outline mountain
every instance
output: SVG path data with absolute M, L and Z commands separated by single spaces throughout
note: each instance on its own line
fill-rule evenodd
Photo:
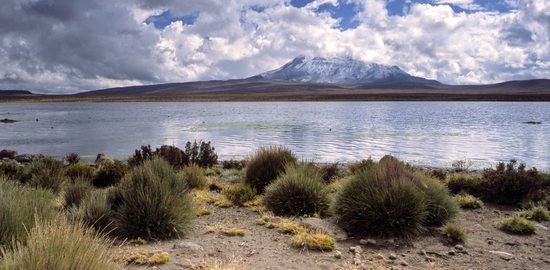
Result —
M 384 84 L 405 83 L 428 84 L 440 84 L 439 82 L 418 77 L 412 76 L 396 66 L 389 66 L 357 60 L 350 57 L 338 57 L 326 58 L 320 57 L 308 58 L 304 56 L 300 56 L 277 69 L 260 74 L 251 78 L 258 78 L 266 80 L 279 81 L 287 81 L 309 83 L 319 83 L 349 85 Z
M 21 95 L 33 95 L 33 93 L 29 91 L 25 90 L 0 90 L 0 96 L 4 96 Z

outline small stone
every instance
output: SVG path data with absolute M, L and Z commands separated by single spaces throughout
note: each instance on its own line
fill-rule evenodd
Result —
M 301 225 L 308 229 L 315 231 L 321 231 L 326 233 L 330 235 L 337 241 L 343 241 L 347 240 L 348 236 L 345 231 L 335 224 L 324 219 L 309 217 L 311 218 L 306 218 L 301 221 Z
M 177 249 L 186 251 L 197 252 L 205 250 L 203 248 L 203 247 L 195 243 L 191 242 L 180 242 L 173 245 L 173 249 Z
M 388 258 L 391 260 L 396 260 L 397 259 L 397 255 L 393 253 L 390 253 Z
M 358 257 L 354 257 L 353 260 L 353 264 L 357 266 L 358 266 L 363 264 L 360 258 Z
M 379 253 L 377 254 L 376 255 L 375 253 L 374 258 L 380 260 L 384 260 L 385 259 L 383 255 Z
M 546 230 L 550 229 L 549 228 L 539 223 L 536 223 L 535 226 L 539 229 Z
M 377 244 L 376 240 L 372 239 L 361 239 L 360 242 L 361 245 L 377 245 Z
M 421 255 L 426 256 L 427 255 L 426 250 L 423 249 L 419 251 L 418 254 Z
M 464 250 L 464 247 L 462 245 L 458 244 L 456 245 L 455 245 L 454 249 L 455 247 L 455 249 L 460 251 Z
M 342 257 L 342 253 L 340 251 L 336 251 L 334 255 L 335 258 L 337 259 L 341 259 Z
M 514 255 L 506 252 L 500 251 L 489 251 L 489 253 L 494 254 L 503 259 L 507 261 L 508 261 L 514 258 Z
M 455 256 L 453 255 L 457 255 L 456 254 L 455 250 L 450 250 L 448 253 L 448 255 Z
M 386 244 L 393 245 L 395 244 L 395 240 L 394 239 L 390 239 L 386 241 L 388 243 Z
M 362 253 L 362 248 L 359 246 L 353 246 L 349 248 L 349 251 L 355 254 L 359 254 Z
M 488 240 L 487 243 L 489 245 L 493 245 L 494 241 L 492 240 Z
M 401 260 L 400 263 L 401 266 L 405 266 L 405 267 L 409 265 L 405 260 Z
M 425 256 L 426 261 L 431 262 L 435 262 L 436 258 L 431 256 Z

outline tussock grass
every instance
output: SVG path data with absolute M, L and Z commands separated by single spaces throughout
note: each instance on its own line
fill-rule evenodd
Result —
M 190 164 L 182 169 L 182 170 L 179 174 L 180 176 L 186 184 L 188 189 L 204 189 L 208 186 L 208 181 L 205 175 L 205 170 L 201 167 L 197 165 L 193 164 Z
M 447 182 L 447 185 L 450 191 L 454 194 L 464 193 L 471 194 L 478 197 L 482 195 L 482 186 L 484 181 L 481 175 L 477 174 L 467 173 L 459 173 L 450 176 Z
M 442 229 L 443 233 L 447 238 L 453 242 L 458 242 L 465 243 L 467 240 L 467 234 L 463 228 L 458 225 L 454 223 L 447 223 Z
M 511 218 L 505 218 L 500 220 L 499 223 L 499 229 L 506 232 L 513 234 L 523 235 L 527 235 L 534 234 L 535 232 L 535 224 L 532 222 L 524 218 L 520 217 L 513 217 Z
M 36 222 L 35 226 L 31 229 L 25 245 L 18 245 L 11 251 L 4 252 L 3 258 L 0 262 L 0 268 L 8 270 L 31 269 L 84 270 L 97 270 L 120 269 L 120 266 L 114 263 L 114 259 L 110 250 L 109 250 L 111 243 L 101 235 L 79 223 L 72 224 L 68 222 L 62 217 L 59 216 L 49 221 Z
M 245 183 L 256 189 L 258 193 L 263 193 L 265 187 L 277 178 L 280 174 L 284 172 L 286 166 L 296 164 L 297 160 L 296 156 L 287 148 L 279 146 L 269 146 L 267 147 L 262 147 L 251 157 L 247 163 L 244 179 Z
M 28 182 L 32 187 L 41 188 L 50 190 L 55 193 L 59 193 L 62 189 L 66 181 L 65 171 L 64 168 L 63 161 L 57 160 L 50 157 L 41 157 L 31 163 L 31 164 L 24 168 L 24 174 L 23 178 L 24 182 Z
M 248 185 L 244 184 L 236 184 L 238 185 L 234 186 L 228 188 L 224 190 L 224 194 L 228 200 L 232 201 L 232 203 L 239 206 L 243 206 L 246 202 L 253 200 L 256 195 L 256 190 Z
M 484 207 L 484 203 L 479 199 L 469 194 L 468 194 L 463 193 L 459 194 L 454 197 L 457 202 L 461 208 L 466 209 L 477 209 L 482 208 Z
M 70 165 L 66 167 L 65 174 L 70 180 L 74 181 L 78 179 L 82 179 L 86 181 L 86 182 L 90 182 L 94 179 L 96 171 L 96 170 L 91 164 L 83 162 L 79 162 Z
M 93 185 L 97 187 L 106 187 L 115 185 L 119 183 L 124 176 L 129 170 L 129 167 L 123 162 L 119 160 L 110 161 L 105 163 L 99 170 L 96 175 L 93 181 Z
M 294 216 L 311 215 L 315 213 L 326 213 L 329 206 L 328 194 L 324 190 L 325 185 L 323 180 L 316 169 L 310 166 L 289 166 L 276 180 L 265 189 L 264 203 L 268 209 L 277 215 L 288 216 Z
M 292 237 L 292 246 L 296 248 L 306 248 L 310 250 L 329 251 L 334 249 L 336 245 L 336 241 L 329 235 L 324 233 L 316 232 L 301 232 Z
M 66 184 L 63 190 L 64 207 L 69 208 L 74 206 L 77 207 L 80 205 L 81 201 L 85 199 L 89 194 L 92 190 L 92 185 L 87 181 L 83 179 L 79 178 L 74 180 L 74 182 Z
M 446 186 L 439 181 L 435 179 L 427 177 L 421 177 L 422 184 L 424 185 L 423 191 L 426 195 L 428 207 L 428 214 L 426 224 L 430 226 L 440 226 L 453 219 L 456 217 L 459 211 L 459 207 L 457 203 L 450 194 Z
M 519 216 L 524 217 L 530 220 L 539 221 L 549 221 L 550 219 L 550 211 L 548 211 L 545 207 L 541 206 L 538 206 L 531 209 L 519 211 Z
M 112 225 L 112 219 L 113 213 L 110 205 L 108 201 L 107 195 L 108 191 L 104 190 L 95 190 L 90 193 L 90 195 L 83 199 L 79 207 L 71 209 L 71 213 L 73 218 L 79 221 L 88 226 L 90 226 L 101 232 L 110 233 L 114 229 Z
M 153 158 L 134 168 L 121 182 L 117 188 L 120 195 L 120 204 L 114 214 L 114 222 L 117 228 L 117 232 L 128 238 L 161 239 L 179 238 L 188 233 L 192 227 L 192 221 L 195 215 L 192 201 L 186 189 L 185 183 L 179 179 L 172 166 L 160 158 Z
M 37 218 L 46 220 L 53 217 L 55 213 L 53 201 L 54 197 L 51 191 L 40 189 L 34 189 L 18 185 L 15 181 L 0 181 L 0 247 L 10 245 L 14 241 L 18 241 L 24 243 L 28 235 L 27 231 L 32 229 L 35 224 Z

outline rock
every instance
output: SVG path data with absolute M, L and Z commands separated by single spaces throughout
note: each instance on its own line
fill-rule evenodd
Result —
M 473 226 L 473 230 L 475 231 L 488 232 L 488 230 L 480 224 L 476 224 L 474 225 Z
M 395 244 L 395 240 L 393 239 L 389 239 L 386 241 L 388 245 L 394 245 Z
M 487 243 L 489 245 L 493 245 L 494 241 L 492 240 L 488 240 Z
M 464 250 L 464 247 L 462 245 L 458 244 L 456 245 L 455 245 L 454 249 L 455 247 L 455 249 L 460 251 Z
M 0 151 L 0 159 L 4 158 L 13 159 L 17 156 L 17 151 L 9 149 L 4 149 Z
M 370 246 L 368 245 L 373 246 L 377 245 L 377 244 L 376 240 L 372 239 L 361 239 L 360 242 L 360 244 Z
M 429 262 L 435 262 L 436 258 L 431 256 L 425 256 L 425 260 Z
M 419 251 L 418 254 L 421 255 L 426 256 L 427 254 L 427 252 L 423 249 Z
M 14 158 L 17 162 L 22 163 L 29 163 L 33 161 L 34 159 L 34 155 L 26 154 L 21 154 L 23 155 L 18 155 Z
M 548 227 L 545 226 L 539 223 L 536 223 L 535 225 L 538 229 L 547 230 L 548 230 Z
M 401 266 L 405 266 L 405 267 L 409 265 L 405 260 L 401 260 L 400 263 Z
M 390 253 L 388 258 L 391 260 L 396 260 L 397 259 L 397 255 L 393 253 Z
M 500 251 L 489 251 L 489 253 L 494 254 L 503 259 L 507 261 L 508 261 L 514 258 L 514 255 L 506 252 Z
M 456 251 L 454 250 L 450 250 L 448 253 L 448 255 L 454 256 L 455 254 L 456 256 Z
M 511 242 L 513 241 L 508 241 L 510 242 L 506 242 L 505 244 L 511 246 L 516 246 L 521 244 L 517 241 Z
M 348 239 L 347 233 L 342 229 L 336 225 L 328 221 L 318 218 L 309 217 L 311 218 L 306 218 L 301 221 L 301 225 L 308 229 L 316 231 L 322 231 L 330 235 L 337 241 L 344 241 Z
M 175 244 L 174 243 L 173 249 L 177 249 L 188 252 L 197 252 L 204 251 L 204 248 L 201 246 L 195 243 L 191 242 L 180 242 Z
M 106 162 L 113 161 L 113 158 L 103 153 L 99 153 L 96 158 L 95 163 L 97 165 L 104 165 Z
M 334 255 L 335 258 L 337 259 L 341 259 L 342 257 L 342 253 L 340 251 L 336 251 Z
M 353 264 L 357 266 L 358 266 L 363 264 L 360 258 L 358 257 L 354 257 L 353 260 Z
M 359 254 L 362 253 L 362 248 L 359 246 L 351 246 L 349 249 L 349 251 L 355 254 Z

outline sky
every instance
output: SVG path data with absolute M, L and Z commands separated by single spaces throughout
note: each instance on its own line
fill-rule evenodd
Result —
M 365 61 L 398 66 L 410 74 L 451 84 L 481 84 L 537 78 L 550 78 L 550 1 L 546 0 L 223 0 L 75 0 L 67 1 L 45 0 L 3 0 L 0 12 L 0 89 L 19 89 L 47 93 L 72 93 L 89 90 L 121 86 L 204 80 L 245 78 L 276 68 L 300 55 L 325 57 L 346 56 Z

